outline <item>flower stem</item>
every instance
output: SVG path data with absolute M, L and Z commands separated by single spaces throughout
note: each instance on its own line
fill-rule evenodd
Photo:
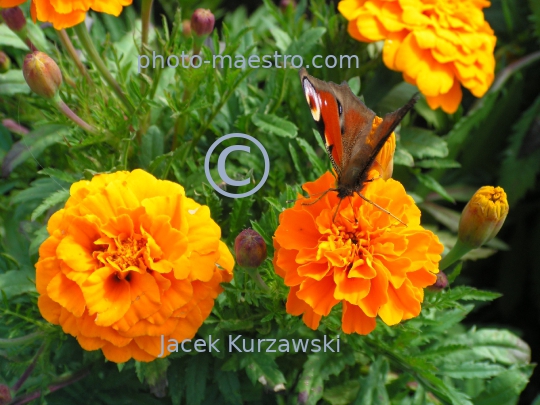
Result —
M 34 357 L 31 363 L 17 382 L 13 385 L 12 390 L 15 392 L 17 392 L 32 373 L 36 365 L 38 359 L 44 349 L 44 345 L 42 345 Z
M 68 375 L 59 379 L 55 383 L 48 386 L 48 393 L 56 391 L 64 387 L 72 384 L 87 376 L 89 373 L 89 369 L 84 369 L 78 372 Z M 38 390 L 31 393 L 15 398 L 9 405 L 22 405 L 30 402 L 35 399 L 39 398 L 42 394 L 41 390 Z
M 60 97 L 57 93 L 52 100 L 60 111 L 83 129 L 93 134 L 97 134 L 99 133 L 97 129 L 83 120 L 74 112 L 70 109 Z
M 62 44 L 75 63 L 77 67 L 80 72 L 88 81 L 88 82 L 92 83 L 91 78 L 86 68 L 81 61 L 65 29 L 57 31 L 60 40 Z
M 76 33 L 81 44 L 85 50 L 89 58 L 95 65 L 105 80 L 111 87 L 130 114 L 134 114 L 135 110 L 133 106 L 126 96 L 119 84 L 114 78 L 106 66 L 103 60 L 94 46 L 84 22 L 72 27 Z
M 7 339 L 0 339 L 0 348 L 19 347 L 26 344 L 30 343 L 39 338 L 43 336 L 41 332 L 35 332 L 28 335 L 17 338 Z
M 454 263 L 461 258 L 473 248 L 463 243 L 458 239 L 454 246 L 447 255 L 443 258 L 439 264 L 439 270 L 443 270 L 450 266 L 450 265 Z
M 141 10 L 142 28 L 141 38 L 142 42 L 141 52 L 145 52 L 145 49 L 148 43 L 149 30 L 153 0 L 142 0 Z

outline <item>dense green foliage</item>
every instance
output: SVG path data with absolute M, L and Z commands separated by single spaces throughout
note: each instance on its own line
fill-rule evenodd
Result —
M 30 93 L 19 68 L 28 48 L 4 26 L 0 24 L 0 47 L 12 57 L 15 67 L 6 74 L 0 74 L 0 119 L 11 118 L 31 131 L 23 136 L 0 124 L 0 157 L 2 164 L 0 207 L 0 382 L 12 386 L 36 357 L 35 370 L 17 394 L 21 396 L 41 390 L 43 396 L 34 403 L 61 404 L 240 404 L 244 403 L 315 404 L 515 404 L 534 371 L 530 349 L 518 333 L 500 325 L 469 325 L 467 316 L 501 295 L 471 287 L 460 263 L 450 273 L 451 288 L 441 291 L 427 291 L 421 316 L 391 328 L 379 321 L 376 330 L 367 336 L 341 334 L 340 353 L 179 353 L 147 364 L 133 361 L 121 365 L 105 362 L 101 352 L 84 352 L 75 339 L 43 320 L 38 310 L 34 268 L 40 243 L 47 237 L 46 220 L 68 200 L 70 184 L 98 173 L 143 168 L 158 177 L 183 184 L 188 196 L 210 207 L 214 220 L 221 226 L 223 239 L 232 248 L 236 235 L 247 226 L 257 230 L 267 242 L 269 259 L 258 269 L 270 290 L 265 291 L 241 268 L 216 301 L 215 308 L 197 335 L 204 338 L 211 335 L 227 342 L 229 335 L 258 339 L 306 339 L 340 335 L 341 308 L 323 320 L 318 332 L 307 329 L 300 319 L 284 312 L 288 289 L 272 269 L 272 239 L 280 213 L 296 195 L 302 182 L 316 179 L 330 167 L 306 104 L 296 68 L 213 68 L 205 63 L 199 68 L 153 69 L 137 74 L 137 56 L 140 52 L 140 21 L 133 6 L 117 18 L 92 13 L 91 37 L 136 111 L 129 114 L 95 69 L 90 69 L 91 81 L 84 79 L 63 49 L 53 28 L 32 28 L 33 34 L 61 67 L 65 80 L 61 90 L 62 98 L 79 116 L 99 129 L 100 135 L 90 135 L 67 120 L 51 103 Z M 447 251 L 454 245 L 461 207 L 481 184 L 498 183 L 508 192 L 511 217 L 534 187 L 540 167 L 540 79 L 539 75 L 540 7 L 534 2 L 497 1 L 487 14 L 498 37 L 496 82 L 479 101 L 467 94 L 458 112 L 452 115 L 430 109 L 422 98 L 400 126 L 394 175 L 421 206 L 423 225 L 438 234 Z M 229 12 L 215 12 L 223 20 L 202 49 L 205 59 L 212 60 L 213 49 L 229 55 L 299 54 L 306 61 L 317 55 L 358 55 L 361 68 L 309 69 L 310 75 L 338 83 L 344 80 L 380 116 L 404 104 L 418 90 L 382 64 L 379 44 L 363 44 L 348 37 L 345 19 L 335 11 L 335 5 L 316 0 L 282 11 L 267 0 L 250 15 L 241 7 Z M 253 135 L 266 147 L 271 161 L 270 176 L 264 187 L 250 198 L 231 199 L 218 195 L 208 184 L 203 170 L 206 151 L 219 136 L 235 132 Z M 150 31 L 150 50 L 163 55 L 189 53 L 194 41 L 182 35 L 181 24 L 195 6 L 193 0 L 180 11 L 171 1 L 161 4 L 164 16 L 156 15 L 157 28 Z M 259 179 L 263 170 L 261 155 L 241 153 L 228 158 L 227 172 Z M 508 249 L 508 244 L 498 239 L 470 253 L 466 259 L 483 259 Z M 538 240 L 539 219 L 536 212 L 536 236 L 525 242 L 532 250 Z M 530 211 L 538 207 L 538 198 L 527 203 Z M 64 380 L 75 383 L 54 391 Z M 77 48 L 77 37 L 68 30 Z

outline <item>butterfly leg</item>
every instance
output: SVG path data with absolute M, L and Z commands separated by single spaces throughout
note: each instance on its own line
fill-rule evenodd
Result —
M 404 223 L 404 222 L 389 211 L 385 209 L 379 205 L 370 200 L 362 194 L 359 192 L 357 192 L 358 195 L 367 202 L 373 205 L 379 209 L 392 217 L 398 221 L 402 224 L 406 226 L 408 225 Z
M 329 189 L 322 192 L 322 193 L 318 198 L 313 201 L 305 203 L 302 203 L 302 205 L 313 205 L 323 198 L 328 192 L 333 191 L 338 191 L 335 189 Z M 311 195 L 307 198 L 310 198 L 318 194 L 320 193 L 318 193 L 316 194 Z M 307 199 L 306 197 L 305 199 Z
M 335 212 L 334 213 L 332 221 L 332 223 L 334 223 L 342 201 L 344 200 L 342 199 L 340 199 L 337 207 Z
M 357 220 L 356 216 L 352 202 L 352 199 L 350 195 L 349 197 L 349 201 L 353 214 L 355 221 L 355 223 L 358 223 L 358 218 Z

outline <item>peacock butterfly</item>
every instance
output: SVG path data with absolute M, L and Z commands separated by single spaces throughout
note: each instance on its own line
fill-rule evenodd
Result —
M 363 103 L 351 90 L 346 81 L 339 85 L 317 79 L 307 73 L 306 68 L 301 68 L 300 73 L 301 83 L 313 118 L 317 125 L 328 155 L 337 176 L 337 188 L 327 190 L 321 197 L 329 191 L 335 191 L 341 202 L 345 197 L 349 197 L 356 193 L 362 198 L 401 222 L 397 217 L 368 199 L 361 192 L 364 184 L 370 181 L 368 174 L 373 165 L 378 154 L 396 127 L 417 101 L 417 97 L 413 96 L 404 106 L 393 112 L 386 115 L 372 134 L 372 126 L 376 114 Z

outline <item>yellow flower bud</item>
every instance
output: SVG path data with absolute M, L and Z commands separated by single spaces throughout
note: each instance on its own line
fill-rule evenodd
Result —
M 4 52 L 0 51 L 0 73 L 4 73 L 6 72 L 10 69 L 11 63 L 10 59 Z
M 485 186 L 478 190 L 467 204 L 462 213 L 459 224 L 458 237 L 461 242 L 467 246 L 475 248 L 479 247 L 492 239 L 496 236 L 503 224 L 509 211 L 509 207 L 506 194 L 501 187 Z
M 27 83 L 33 92 L 46 98 L 53 98 L 56 94 L 62 82 L 62 75 L 60 70 L 55 61 L 43 52 L 35 51 L 25 57 L 23 68 L 23 74 Z

